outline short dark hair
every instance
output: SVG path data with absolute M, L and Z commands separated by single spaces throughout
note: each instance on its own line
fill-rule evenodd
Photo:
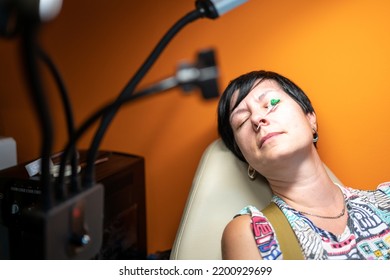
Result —
M 230 116 L 232 111 L 249 93 L 256 83 L 259 83 L 265 80 L 272 80 L 279 84 L 285 93 L 286 93 L 296 101 L 300 106 L 305 114 L 314 113 L 314 109 L 307 95 L 303 91 L 303 90 L 290 80 L 283 76 L 271 71 L 259 70 L 257 71 L 253 71 L 242 75 L 231 81 L 223 93 L 219 101 L 218 108 L 218 132 L 222 140 L 230 151 L 231 150 L 240 160 L 246 162 L 246 161 L 235 140 L 230 122 Z M 238 89 L 238 97 L 232 109 L 231 108 L 232 96 Z

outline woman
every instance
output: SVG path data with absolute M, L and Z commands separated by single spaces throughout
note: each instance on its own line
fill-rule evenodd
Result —
M 390 183 L 380 185 L 376 191 L 362 191 L 337 185 L 329 177 L 317 152 L 316 143 L 318 139 L 316 115 L 310 101 L 303 91 L 290 80 L 276 73 L 267 71 L 255 71 L 240 76 L 230 83 L 221 97 L 218 108 L 218 128 L 220 136 L 228 148 L 241 160 L 248 163 L 248 173 L 251 178 L 257 172 L 266 178 L 274 195 L 272 199 L 286 216 L 299 242 L 305 259 L 390 259 Z M 264 217 L 260 211 L 252 206 L 247 206 L 226 226 L 222 238 L 222 254 L 224 259 L 284 259 L 276 236 L 270 241 L 262 241 L 261 234 L 254 235 L 252 224 L 256 216 Z M 273 230 L 272 224 L 266 225 Z M 272 243 L 277 246 L 266 246 Z

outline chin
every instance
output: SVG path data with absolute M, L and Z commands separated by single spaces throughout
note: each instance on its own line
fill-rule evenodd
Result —
M 276 164 L 287 160 L 293 158 L 298 155 L 297 154 L 297 150 L 296 149 L 292 149 L 292 147 L 287 145 L 272 145 L 274 146 L 267 147 L 263 154 L 262 152 L 263 158 L 269 164 Z

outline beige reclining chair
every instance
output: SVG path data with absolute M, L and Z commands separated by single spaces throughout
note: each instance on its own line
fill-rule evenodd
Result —
M 171 252 L 170 259 L 175 260 L 221 260 L 221 239 L 223 230 L 227 224 L 239 210 L 248 205 L 253 205 L 260 209 L 264 208 L 269 204 L 271 197 L 271 192 L 267 182 L 264 178 L 258 175 L 254 181 L 250 180 L 247 175 L 247 165 L 236 158 L 226 147 L 220 139 L 217 139 L 206 149 L 202 157 L 195 175 L 173 246 Z M 326 168 L 332 179 L 336 182 L 341 183 L 327 167 Z

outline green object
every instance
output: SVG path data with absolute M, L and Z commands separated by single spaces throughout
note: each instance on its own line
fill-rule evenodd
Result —
M 271 99 L 270 103 L 272 107 L 273 106 L 274 106 L 280 102 L 280 99 Z

